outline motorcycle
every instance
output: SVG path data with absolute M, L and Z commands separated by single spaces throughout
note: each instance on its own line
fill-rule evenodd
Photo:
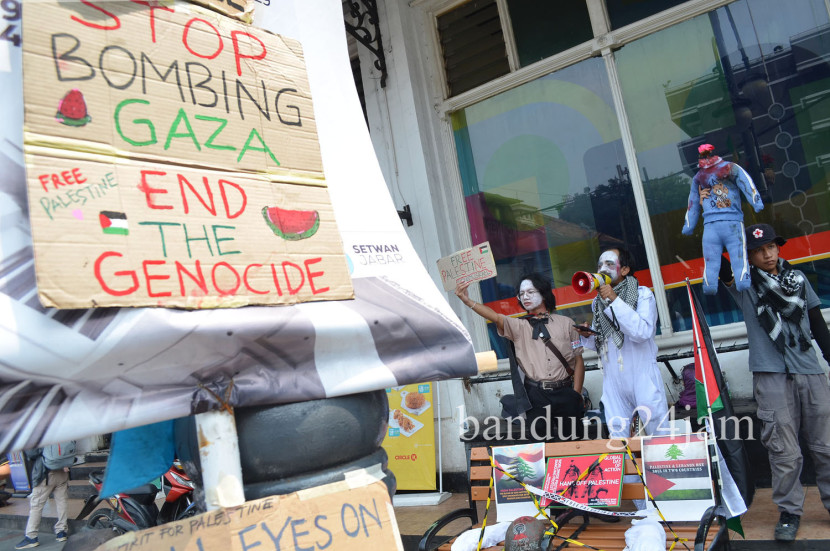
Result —
M 89 482 L 96 488 L 96 493 L 86 498 L 83 508 L 75 519 L 82 520 L 92 513 L 87 522 L 88 527 L 98 529 L 111 529 L 121 534 L 130 531 L 136 531 L 193 516 L 199 512 L 194 496 L 195 486 L 177 460 L 161 479 L 161 491 L 166 498 L 160 510 L 156 504 L 156 500 L 159 490 L 154 484 L 147 484 L 113 495 L 105 500 L 109 507 L 96 509 L 101 502 L 100 493 L 104 476 L 103 471 L 94 471 L 89 474 Z

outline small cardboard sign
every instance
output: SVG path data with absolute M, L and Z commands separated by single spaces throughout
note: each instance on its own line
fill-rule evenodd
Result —
M 384 482 L 378 482 L 351 488 L 345 481 L 281 496 L 272 496 L 248 502 L 239 507 L 220 509 L 179 521 L 136 532 L 129 532 L 100 545 L 96 551 L 213 551 L 278 549 L 282 551 L 301 551 L 305 549 L 335 549 L 339 551 L 362 551 L 366 549 L 403 550 L 393 507 Z
M 23 4 L 23 53 L 27 181 L 39 298 L 44 305 L 62 308 L 86 308 L 100 306 L 230 307 L 353 298 L 351 280 L 323 173 L 311 95 L 301 45 L 193 4 L 149 4 L 120 0 L 100 4 L 46 0 Z
M 437 264 L 445 291 L 453 291 L 461 283 L 478 281 L 494 277 L 497 275 L 495 262 L 488 241 L 460 251 L 438 260 Z

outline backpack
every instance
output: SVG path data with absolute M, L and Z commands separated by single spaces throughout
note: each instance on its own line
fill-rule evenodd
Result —
M 76 452 L 76 442 L 74 440 L 66 442 L 43 447 L 42 454 L 44 465 L 48 470 L 59 470 L 73 465 Z

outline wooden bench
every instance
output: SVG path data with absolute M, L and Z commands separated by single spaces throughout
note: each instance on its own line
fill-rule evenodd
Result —
M 470 483 L 468 501 L 470 507 L 456 510 L 445 515 L 430 526 L 419 543 L 419 551 L 450 551 L 452 539 L 436 545 L 437 540 L 446 540 L 446 535 L 439 535 L 440 531 L 451 523 L 461 519 L 469 519 L 473 527 L 480 527 L 478 505 L 491 497 L 491 507 L 487 520 L 488 525 L 496 524 L 495 493 L 488 491 L 491 471 L 488 447 L 469 447 L 468 451 L 469 479 Z M 620 522 L 609 522 L 573 509 L 550 509 L 549 513 L 560 527 L 558 535 L 575 539 L 584 544 L 606 551 L 621 551 L 625 546 L 624 532 L 631 526 L 631 519 L 623 517 Z M 711 509 L 700 522 L 671 522 L 671 527 L 678 536 L 686 539 L 686 548 L 681 541 L 676 544 L 674 550 L 696 549 L 694 551 L 728 549 L 728 531 L 722 518 L 712 518 Z M 612 452 L 617 453 L 626 451 L 621 440 L 600 439 L 545 443 L 545 458 Z M 622 489 L 623 506 L 619 510 L 636 510 L 631 500 L 644 498 L 644 488 L 641 482 L 624 482 Z M 628 444 L 642 473 L 641 442 L 639 438 L 630 438 Z M 567 547 L 573 549 L 590 549 L 567 543 L 562 538 L 553 538 L 549 547 L 550 551 Z M 625 462 L 625 475 L 637 474 L 633 463 L 626 455 Z M 667 551 L 674 542 L 674 536 L 663 522 L 667 535 Z M 503 545 L 486 548 L 490 551 L 503 550 Z

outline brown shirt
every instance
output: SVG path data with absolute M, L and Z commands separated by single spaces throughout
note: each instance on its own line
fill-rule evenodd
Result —
M 532 340 L 533 327 L 526 319 L 503 316 L 504 320 L 504 329 L 498 334 L 514 342 L 517 362 L 528 377 L 536 381 L 557 381 L 567 378 L 568 374 L 561 362 L 541 339 Z M 582 355 L 583 350 L 579 337 L 570 318 L 556 314 L 551 314 L 547 324 L 547 329 L 551 336 L 551 342 L 568 362 L 570 368 L 574 369 L 576 357 Z

